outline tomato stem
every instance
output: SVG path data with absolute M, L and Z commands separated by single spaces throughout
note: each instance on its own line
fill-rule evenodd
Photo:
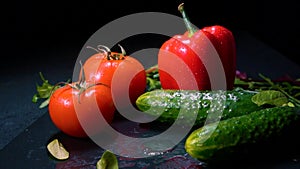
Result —
M 125 49 L 119 44 L 118 45 L 121 49 L 121 54 L 117 53 L 119 54 L 114 53 L 113 55 L 111 51 L 107 46 L 102 45 L 98 45 L 97 48 L 94 48 L 90 46 L 88 46 L 86 47 L 94 50 L 99 53 L 101 52 L 105 54 L 107 60 L 121 60 L 125 59 L 126 53 Z
M 124 48 L 119 44 L 117 45 L 120 47 L 122 55 L 125 57 L 126 56 L 126 52 Z
M 84 92 L 91 87 L 98 85 L 103 85 L 109 88 L 110 88 L 110 86 L 106 84 L 102 83 L 100 83 L 88 84 L 86 81 L 84 68 L 82 63 L 81 60 L 79 61 L 81 68 L 82 76 L 80 78 L 78 82 L 77 82 L 72 85 L 73 84 L 68 84 L 71 88 L 75 90 L 79 90 L 78 95 L 78 103 L 80 103 L 80 95 Z M 98 46 L 98 50 L 100 50 L 101 52 L 101 50 L 105 51 L 104 49 L 100 49 Z
M 86 47 L 86 48 L 95 50 L 98 54 L 99 53 L 101 52 L 97 49 L 93 47 L 89 46 Z
M 193 34 L 198 30 L 196 29 L 192 26 L 192 24 L 189 19 L 185 11 L 184 10 L 184 3 L 181 3 L 178 7 L 179 12 L 182 14 L 182 17 L 186 27 L 188 31 L 188 35 L 189 37 L 193 36 Z
M 47 82 L 47 81 L 44 77 L 42 73 L 43 72 L 39 72 L 39 75 L 43 82 Z
M 106 47 L 108 46 L 101 45 L 99 45 L 97 46 L 98 50 L 105 51 L 108 53 L 111 52 L 110 48 Z

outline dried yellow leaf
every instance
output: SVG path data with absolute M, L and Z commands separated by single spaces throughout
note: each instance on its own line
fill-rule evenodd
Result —
M 50 142 L 47 146 L 48 151 L 49 151 L 52 156 L 59 160 L 64 160 L 69 158 L 69 153 L 64 147 L 58 140 L 59 139 L 54 139 L 54 140 Z

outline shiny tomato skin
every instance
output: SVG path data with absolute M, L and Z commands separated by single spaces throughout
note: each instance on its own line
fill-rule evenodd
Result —
M 97 85 L 89 88 L 84 91 L 79 95 L 79 90 L 71 88 L 70 86 L 66 85 L 54 91 L 55 92 L 51 95 L 48 110 L 49 108 L 49 114 L 52 121 L 56 127 L 66 134 L 75 137 L 87 137 L 89 133 L 87 134 L 83 128 L 81 124 L 89 122 L 90 126 L 85 126 L 90 130 L 94 130 L 95 134 L 103 129 L 103 125 L 99 124 L 95 119 L 95 116 L 99 113 L 98 108 L 107 122 L 107 123 L 111 123 L 114 116 L 115 108 L 112 101 L 111 90 L 107 87 L 103 85 Z M 70 84 L 74 86 L 74 83 Z M 78 117 L 81 117 L 80 121 Z M 96 127 L 94 129 L 90 127 Z
M 99 65 L 105 56 L 103 53 L 97 53 L 93 55 L 88 58 L 84 63 L 85 78 L 92 82 L 93 81 L 99 78 L 97 76 L 96 74 L 97 72 L 96 70 L 98 69 Z M 82 72 L 80 72 L 79 80 L 81 78 Z
M 109 60 L 105 57 L 102 57 L 98 55 L 94 55 L 87 59 L 83 66 L 85 72 L 86 80 L 90 81 L 94 83 L 101 83 L 107 85 L 111 87 L 113 78 L 118 78 L 117 80 L 121 82 L 118 88 L 112 89 L 118 91 L 113 91 L 114 97 L 118 98 L 122 98 L 127 99 L 123 96 L 129 92 L 129 96 L 130 102 L 134 105 L 136 100 L 139 96 L 145 92 L 147 83 L 146 78 L 146 73 L 142 64 L 136 59 L 130 56 L 124 56 L 119 53 L 115 52 L 111 52 L 112 55 L 117 54 L 122 56 L 119 57 L 124 57 L 124 59 L 116 60 L 113 59 Z M 128 81 L 130 80 L 129 88 L 122 87 L 122 82 Z M 131 79 L 132 73 L 135 73 L 135 76 Z M 117 69 L 117 75 L 115 74 Z

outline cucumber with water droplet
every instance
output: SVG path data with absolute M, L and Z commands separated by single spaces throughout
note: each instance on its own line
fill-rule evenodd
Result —
M 299 107 L 290 107 L 286 106 L 284 107 L 277 107 L 267 108 L 253 112 L 247 115 L 236 117 L 221 121 L 218 123 L 212 123 L 204 126 L 198 129 L 193 131 L 187 138 L 185 144 L 185 148 L 188 153 L 193 157 L 200 160 L 205 161 L 211 160 L 212 158 L 216 159 L 216 157 L 220 154 L 228 156 L 232 152 L 243 145 L 248 144 L 246 145 L 257 143 L 261 141 L 276 137 L 283 133 L 283 131 L 289 127 L 294 126 L 291 124 L 297 124 L 299 117 L 298 113 L 300 109 Z
M 144 93 L 136 100 L 136 104 L 139 110 L 143 112 L 148 115 L 158 117 L 157 121 L 165 123 L 172 123 L 176 120 L 180 119 L 181 123 L 190 125 L 191 123 L 196 126 L 200 126 L 207 122 L 211 119 L 211 121 L 215 121 L 222 120 L 251 113 L 251 112 L 262 109 L 263 107 L 256 104 L 251 101 L 252 96 L 256 94 L 256 92 L 246 90 L 239 88 L 234 88 L 236 89 L 225 91 L 206 91 L 184 90 L 156 90 Z M 180 113 L 180 116 L 177 115 Z

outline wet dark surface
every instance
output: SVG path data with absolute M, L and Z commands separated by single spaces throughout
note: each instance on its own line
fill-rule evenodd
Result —
M 77 168 L 95 169 L 97 161 L 99 160 L 104 150 L 96 144 L 91 139 L 81 139 L 70 137 L 60 132 L 51 122 L 47 112 L 42 117 L 26 129 L 5 147 L 0 153 L 0 168 L 7 168 L 50 169 L 52 168 L 61 169 Z M 184 139 L 173 148 L 159 155 L 146 158 L 137 159 L 117 156 L 120 168 L 142 168 L 146 169 L 159 168 L 170 168 L 174 169 L 185 168 L 193 169 L 200 168 L 206 168 L 210 169 L 217 168 L 248 168 L 255 169 L 259 168 L 286 169 L 295 169 L 300 167 L 300 145 L 298 144 L 300 140 L 295 134 L 300 129 L 299 126 L 286 131 L 282 137 L 276 137 L 271 140 L 253 145 L 248 145 L 235 150 L 235 153 L 227 154 L 222 158 L 217 158 L 207 162 L 202 162 L 192 158 L 184 151 Z M 142 125 L 128 121 L 117 114 L 112 126 L 118 131 L 131 136 L 134 131 L 136 136 L 147 133 L 154 134 L 159 132 L 159 128 L 155 123 L 148 125 Z M 55 138 L 58 139 L 70 153 L 70 158 L 63 161 L 57 161 L 47 152 L 46 145 Z M 222 155 L 217 156 L 222 157 Z

